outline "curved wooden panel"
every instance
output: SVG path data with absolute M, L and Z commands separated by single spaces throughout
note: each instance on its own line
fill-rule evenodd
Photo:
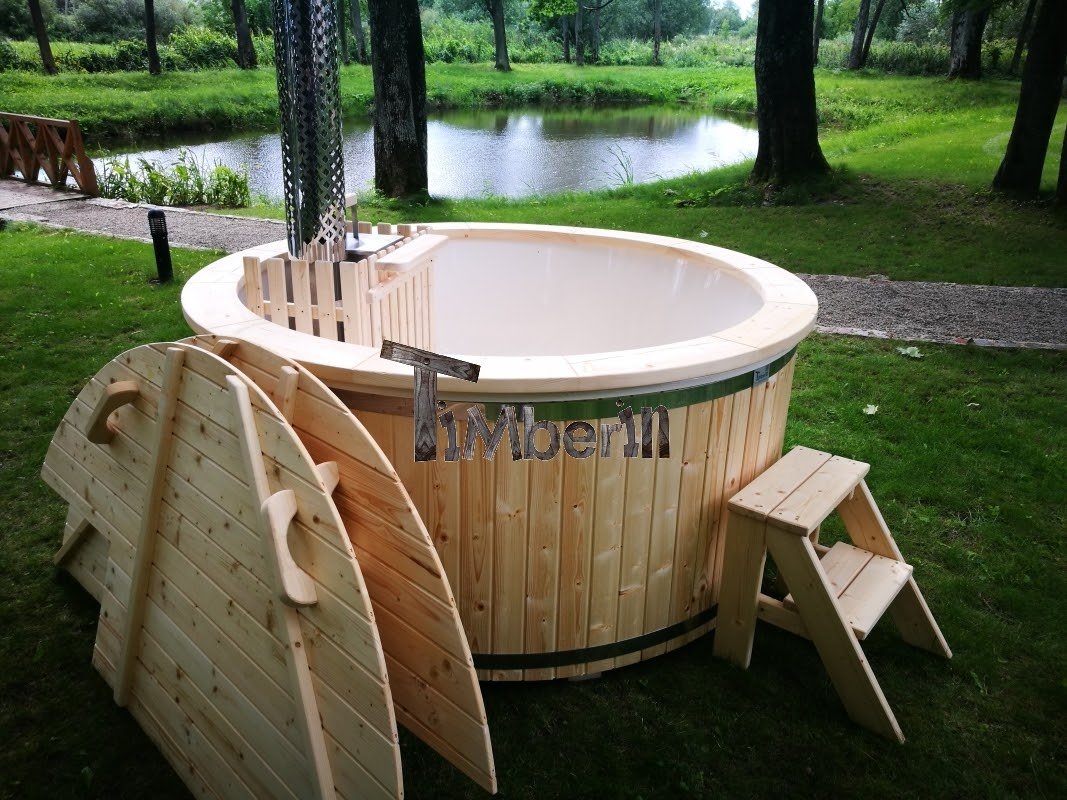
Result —
M 488 791 L 496 792 L 496 777 L 487 719 L 469 647 L 445 571 L 422 520 L 397 473 L 379 445 L 345 405 L 319 380 L 298 364 L 256 345 L 203 335 L 184 340 L 220 353 L 261 388 L 283 412 L 316 462 L 336 462 L 339 481 L 333 495 L 363 571 L 383 642 L 397 720 Z
M 357 797 L 396 798 L 403 795 L 400 755 L 384 657 L 362 575 L 340 518 L 309 455 L 268 397 L 224 360 L 191 346 L 160 344 L 135 348 L 112 361 L 83 389 L 60 424 L 48 452 L 42 475 L 72 506 L 67 535 L 83 537 L 84 543 L 64 548 L 75 562 L 81 552 L 99 552 L 101 537 L 107 541 L 107 564 L 97 583 L 102 606 L 93 662 L 196 795 L 253 798 Z M 314 604 L 296 609 L 279 596 L 275 548 L 263 499 L 290 492 L 296 514 L 283 535 L 298 571 L 311 577 Z M 109 414 L 110 442 L 94 445 L 87 437 L 89 423 L 110 385 L 121 380 L 137 383 L 138 397 Z

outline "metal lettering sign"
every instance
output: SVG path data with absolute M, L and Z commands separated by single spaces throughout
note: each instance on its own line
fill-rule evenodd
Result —
M 599 443 L 601 457 L 610 457 L 612 435 L 625 431 L 626 440 L 621 452 L 625 458 L 653 458 L 653 417 L 657 417 L 656 456 L 669 459 L 669 415 L 665 406 L 641 407 L 641 437 L 638 441 L 634 414 L 629 405 L 618 412 L 619 423 L 602 422 L 598 429 L 587 421 L 573 421 L 561 432 L 557 423 L 547 420 L 536 420 L 534 406 L 526 404 L 520 406 L 523 434 L 520 438 L 516 406 L 502 404 L 495 425 L 490 426 L 480 405 L 472 405 L 466 410 L 467 424 L 463 447 L 459 447 L 459 436 L 454 412 L 449 410 L 438 417 L 437 376 L 441 374 L 476 383 L 481 372 L 478 365 L 386 340 L 382 345 L 381 358 L 414 367 L 414 457 L 416 462 L 435 461 L 437 457 L 437 424 L 442 427 L 448 438 L 444 461 L 472 460 L 478 437 L 483 441 L 483 458 L 493 460 L 507 432 L 511 456 L 514 461 L 526 459 L 548 460 L 556 456 L 562 448 L 568 456 L 582 460 L 595 454 Z M 543 450 L 536 442 L 537 433 L 542 430 L 547 434 L 548 444 Z

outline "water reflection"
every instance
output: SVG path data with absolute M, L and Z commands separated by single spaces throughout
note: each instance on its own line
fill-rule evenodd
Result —
M 617 185 L 631 177 L 638 183 L 734 163 L 754 157 L 757 146 L 755 123 L 749 118 L 724 116 L 686 110 L 643 107 L 638 109 L 467 111 L 432 115 L 428 124 L 430 193 L 447 197 L 508 196 L 512 197 L 569 190 L 585 190 Z M 198 159 L 249 169 L 253 192 L 278 202 L 282 199 L 280 142 L 276 133 L 237 136 L 219 141 L 172 138 L 166 148 L 136 151 L 135 155 L 172 164 L 176 160 L 179 145 L 191 148 Z M 344 123 L 344 151 L 348 191 L 368 188 L 373 180 L 373 145 L 370 121 L 354 118 Z

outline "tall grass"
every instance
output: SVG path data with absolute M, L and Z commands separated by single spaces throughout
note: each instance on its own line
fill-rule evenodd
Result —
M 128 157 L 112 157 L 99 160 L 100 169 L 99 186 L 102 197 L 161 205 L 183 206 L 192 205 L 212 205 L 237 208 L 248 206 L 252 202 L 247 171 L 238 172 L 218 162 L 210 168 L 184 148 L 180 148 L 177 163 L 168 168 L 159 163 L 139 157 L 132 166 Z

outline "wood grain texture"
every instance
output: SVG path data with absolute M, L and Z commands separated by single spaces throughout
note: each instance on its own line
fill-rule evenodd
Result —
M 358 559 L 390 666 L 390 686 L 399 721 L 490 791 L 496 791 L 495 769 L 484 707 L 456 603 L 438 555 L 399 475 L 367 430 L 327 387 L 298 365 L 261 348 L 243 342 L 230 353 L 230 363 L 276 402 L 284 395 L 292 395 L 291 425 L 315 462 L 335 462 L 339 479 L 332 495 Z M 376 434 L 388 444 L 393 444 L 392 428 L 382 427 Z M 199 337 L 188 341 L 210 349 L 213 337 Z M 416 466 L 407 452 L 406 460 L 409 479 Z M 460 736 L 459 731 L 480 730 L 478 736 Z M 409 680 L 397 680 L 400 674 L 410 674 Z
M 167 349 L 181 348 L 184 364 L 173 414 L 172 446 L 163 466 L 155 551 L 147 576 L 141 638 L 132 673 L 129 709 L 195 792 L 203 796 L 293 797 L 340 796 L 397 797 L 403 792 L 393 707 L 367 592 L 342 522 L 320 480 L 315 464 L 266 395 L 247 383 L 269 493 L 293 491 L 298 509 L 288 534 L 295 563 L 316 581 L 317 605 L 286 613 L 272 591 L 255 493 L 243 471 L 227 404 L 227 377 L 240 376 L 230 365 L 205 351 L 181 345 L 151 345 L 127 352 L 106 366 L 74 401 L 51 444 L 42 474 L 95 530 L 67 558 L 71 564 L 106 540 L 107 568 L 100 581 L 101 615 L 94 662 L 112 685 L 117 681 L 127 622 L 139 528 L 152 475 L 153 436 L 161 403 Z M 131 379 L 139 381 L 141 396 L 115 412 L 116 436 L 108 445 L 91 444 L 85 436 L 89 413 L 108 384 Z M 300 695 L 314 697 L 318 712 L 306 717 L 322 737 L 327 778 L 313 782 L 306 737 L 299 733 Z M 295 687 L 285 666 L 287 656 L 316 651 Z M 329 639 L 329 653 L 310 644 Z

